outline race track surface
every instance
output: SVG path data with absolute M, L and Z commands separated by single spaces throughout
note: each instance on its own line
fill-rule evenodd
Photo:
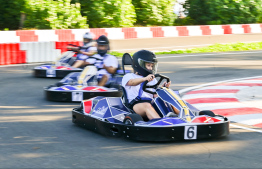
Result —
M 0 67 L 0 75 L 1 79 L 0 84 L 1 89 L 0 106 L 0 168 L 261 168 L 262 148 L 261 141 L 262 137 L 262 133 L 233 127 L 230 128 L 231 134 L 224 138 L 209 140 L 204 140 L 180 142 L 162 142 L 158 143 L 150 142 L 136 142 L 121 138 L 115 138 L 105 137 L 96 133 L 86 130 L 75 125 L 71 121 L 71 109 L 80 105 L 77 103 L 68 103 L 50 102 L 45 100 L 43 92 L 43 87 L 55 83 L 59 79 L 52 79 L 36 78 L 32 77 L 32 68 L 35 66 L 13 66 L 9 67 Z M 165 55 L 159 56 L 159 64 L 158 73 L 166 75 L 170 77 L 172 82 L 171 88 L 177 90 L 206 83 L 231 79 L 255 76 L 261 76 L 262 61 L 261 59 L 262 51 L 247 52 L 233 52 L 214 54 L 199 54 Z

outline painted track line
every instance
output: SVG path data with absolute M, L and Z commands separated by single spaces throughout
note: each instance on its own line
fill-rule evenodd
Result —
M 262 130 L 259 130 L 251 128 L 240 126 L 232 124 L 229 125 L 232 127 L 234 127 L 242 129 L 256 132 L 261 133 L 262 133 Z
M 190 91 L 205 87 L 208 88 L 208 86 L 216 85 L 221 83 L 230 82 L 240 81 L 243 80 L 242 82 L 248 82 L 248 80 L 246 79 L 250 79 L 253 80 L 251 79 L 261 78 L 262 76 L 253 76 L 255 77 L 250 77 L 235 79 L 228 80 L 215 82 L 204 84 L 200 85 L 187 88 L 180 90 L 179 93 L 186 93 Z M 231 127 L 234 127 L 242 129 L 256 132 L 261 133 L 262 133 L 262 130 L 259 130 L 251 128 L 241 126 L 233 124 L 230 124 Z M 250 124 L 246 124 L 244 125 L 248 125 Z M 247 80 L 247 81 L 243 81 L 246 80 Z

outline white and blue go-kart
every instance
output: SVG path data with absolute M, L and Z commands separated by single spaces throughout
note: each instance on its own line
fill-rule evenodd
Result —
M 92 98 L 97 96 L 118 97 L 122 96 L 122 92 L 121 88 L 119 84 L 121 83 L 122 79 L 121 70 L 118 70 L 116 74 L 112 77 L 106 85 L 107 86 L 97 86 L 97 81 L 96 77 L 97 69 L 95 66 L 88 66 L 81 72 L 77 72 L 71 73 L 57 83 L 44 88 L 45 95 L 46 99 L 50 101 L 73 102 L 79 102 L 83 100 Z
M 158 95 L 152 100 L 152 105 L 155 109 L 161 118 L 150 120 L 143 118 L 132 110 L 130 108 L 125 91 L 123 87 L 123 97 L 104 97 L 100 96 L 87 100 L 82 101 L 79 107 L 72 109 L 72 121 L 76 124 L 88 129 L 107 136 L 120 137 L 128 138 L 133 140 L 146 141 L 162 141 L 185 140 L 191 140 L 222 137 L 229 135 L 229 121 L 225 116 L 216 115 L 211 111 L 206 110 L 204 111 L 200 111 L 187 102 L 182 100 L 178 92 L 165 87 L 159 87 L 161 82 L 165 79 L 169 82 L 169 78 L 165 76 L 157 74 L 155 77 L 160 77 L 156 85 L 148 86 L 146 82 L 143 86 L 143 91 Z M 166 116 L 172 112 L 174 116 Z M 155 92 L 147 89 L 154 88 Z

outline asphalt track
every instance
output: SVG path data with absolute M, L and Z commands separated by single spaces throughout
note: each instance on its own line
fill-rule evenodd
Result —
M 1 79 L 0 84 L 1 89 L 0 106 L 0 168 L 261 168 L 262 150 L 262 143 L 261 145 L 262 134 L 257 132 L 242 129 L 235 127 L 231 127 L 229 136 L 220 139 L 179 142 L 162 142 L 158 143 L 150 142 L 139 142 L 131 141 L 126 139 L 106 137 L 79 127 L 71 123 L 71 110 L 79 104 L 75 103 L 63 103 L 46 101 L 43 94 L 43 87 L 54 83 L 58 81 L 57 79 L 50 79 L 36 78 L 32 77 L 32 70 L 33 66 L 16 66 L 12 67 L 0 67 L 0 75 Z M 252 51 L 247 52 L 233 52 L 213 54 L 199 54 L 165 55 L 159 56 L 159 66 L 158 73 L 166 75 L 170 77 L 172 82 L 171 88 L 177 90 L 210 82 L 261 75 L 262 60 L 261 59 L 262 51 Z

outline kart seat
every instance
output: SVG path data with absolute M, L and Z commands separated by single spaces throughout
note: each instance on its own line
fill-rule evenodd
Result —
M 125 53 L 122 58 L 122 64 L 123 74 L 126 74 L 125 67 L 124 69 L 125 65 L 132 65 L 133 61 L 130 54 L 129 53 Z
M 130 112 L 134 114 L 137 114 L 131 109 L 130 108 L 129 102 L 127 98 L 127 94 L 125 89 L 121 84 L 121 86 L 123 93 L 122 99 L 124 104 L 127 108 L 129 111 Z
M 127 94 L 125 88 L 122 86 L 121 85 L 123 93 L 122 99 L 124 104 L 127 108 L 130 113 L 135 114 L 136 114 L 134 110 L 130 108 L 130 106 L 129 102 L 127 98 Z M 150 120 L 146 117 L 142 117 L 144 121 L 148 121 Z

